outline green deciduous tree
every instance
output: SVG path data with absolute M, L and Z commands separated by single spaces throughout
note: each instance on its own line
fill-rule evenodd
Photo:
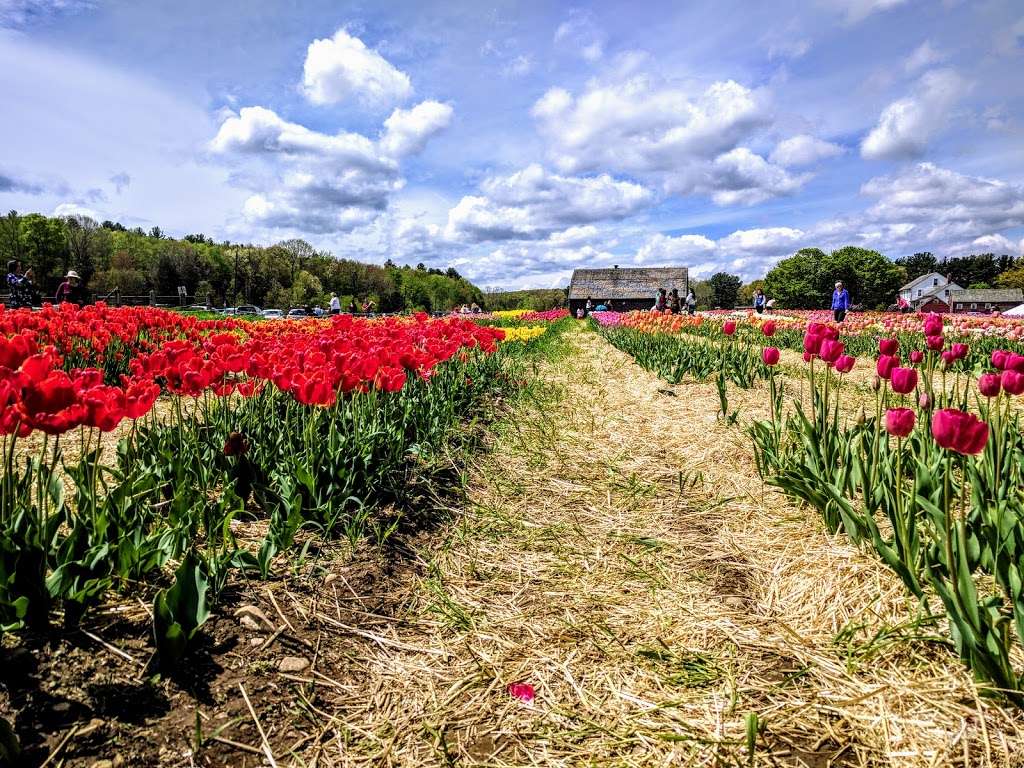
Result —
M 719 272 L 712 275 L 708 282 L 714 294 L 714 302 L 716 306 L 725 309 L 731 309 L 736 306 L 739 290 L 742 283 L 741 279 L 737 276 L 723 272 Z

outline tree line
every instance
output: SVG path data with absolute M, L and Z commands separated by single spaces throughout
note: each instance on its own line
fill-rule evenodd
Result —
M 867 309 L 884 309 L 894 304 L 901 287 L 915 278 L 934 272 L 947 276 L 955 283 L 965 288 L 1024 288 L 1024 258 L 988 253 L 942 259 L 927 251 L 892 260 L 873 250 L 849 246 L 828 253 L 818 248 L 804 248 L 777 263 L 763 278 L 744 285 L 738 276 L 719 271 L 707 280 L 691 282 L 699 308 L 728 308 L 751 305 L 754 292 L 759 288 L 780 307 L 798 309 L 828 308 L 835 281 L 842 281 L 849 291 L 853 302 Z
M 344 307 L 353 299 L 359 304 L 371 299 L 379 311 L 446 311 L 464 304 L 486 305 L 484 293 L 453 269 L 428 268 L 423 264 L 400 267 L 389 260 L 382 266 L 337 258 L 297 238 L 268 246 L 220 242 L 202 234 L 191 234 L 181 239 L 168 238 L 157 226 L 147 232 L 110 221 L 97 222 L 86 216 L 49 217 L 36 213 L 21 215 L 13 211 L 0 219 L 0 258 L 5 266 L 12 258 L 33 269 L 35 284 L 44 297 L 50 295 L 71 268 L 80 274 L 93 301 L 119 291 L 122 296 L 145 296 L 152 292 L 161 297 L 176 297 L 179 285 L 200 304 L 209 300 L 214 306 L 247 304 L 280 308 L 326 305 L 332 292 L 339 295 Z

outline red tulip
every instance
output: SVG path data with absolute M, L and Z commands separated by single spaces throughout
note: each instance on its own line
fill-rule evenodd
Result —
M 991 362 L 994 368 L 999 370 L 1003 370 L 1010 352 L 997 349 L 992 352 L 991 357 Z
M 771 366 L 778 364 L 780 357 L 780 352 L 778 348 L 772 347 L 767 347 L 762 350 L 762 359 L 766 365 Z
M 844 343 L 828 339 L 822 341 L 819 350 L 819 356 L 825 362 L 830 364 L 834 363 L 844 353 Z
M 1005 362 L 1005 367 L 1006 369 L 1015 371 L 1019 373 L 1024 373 L 1024 355 L 1011 352 L 1007 356 Z
M 916 417 L 913 410 L 906 408 L 895 408 L 886 410 L 886 429 L 889 434 L 901 438 L 907 437 L 912 431 L 915 424 Z
M 763 324 L 761 329 L 763 334 L 767 337 L 771 337 L 775 334 L 776 330 L 776 326 L 775 322 L 769 320 Z
M 919 350 L 915 350 L 910 352 L 909 357 L 911 364 L 919 364 L 923 361 L 924 357 L 924 353 Z
M 249 446 L 248 441 L 243 434 L 233 430 L 230 434 L 223 448 L 223 454 L 227 456 L 244 455 L 248 450 Z
M 930 314 L 925 317 L 923 324 L 924 334 L 927 336 L 937 336 L 943 334 L 943 322 L 941 317 L 936 314 Z
M 898 367 L 891 370 L 891 384 L 893 391 L 899 394 L 907 394 L 911 392 L 916 388 L 918 381 L 918 374 L 916 369 L 912 368 L 904 368 Z
M 963 343 L 955 343 L 951 345 L 951 349 L 956 359 L 962 359 L 966 357 L 969 351 L 968 345 Z
M 835 368 L 838 373 L 847 373 L 852 370 L 856 362 L 856 358 L 848 355 L 843 354 L 835 361 Z
M 885 355 L 897 355 L 899 348 L 899 343 L 897 339 L 891 338 L 884 338 L 879 340 L 879 353 Z
M 890 355 L 883 355 L 878 358 L 876 365 L 876 371 L 878 376 L 887 380 L 890 378 L 892 370 L 899 366 L 900 361 L 898 356 Z
M 736 323 L 733 321 L 727 321 L 723 324 L 722 329 L 725 335 L 732 336 L 736 331 Z
M 1024 393 L 1024 374 L 1018 372 L 1014 370 L 1004 370 L 1001 375 L 1001 386 L 1009 395 L 1019 395 Z
M 927 348 L 933 351 L 942 350 L 945 341 L 943 336 L 939 335 L 930 335 L 925 338 Z
M 965 455 L 974 455 L 980 453 L 986 445 L 989 435 L 988 425 L 970 413 L 954 409 L 943 409 L 935 412 L 932 418 L 932 434 L 937 443 L 944 448 Z

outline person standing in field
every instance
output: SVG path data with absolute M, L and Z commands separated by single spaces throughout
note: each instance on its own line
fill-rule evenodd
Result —
M 696 301 L 694 293 L 692 289 L 689 289 L 687 295 L 685 299 L 686 308 L 689 315 L 694 315 L 696 307 Z
M 332 292 L 329 305 L 329 310 L 331 315 L 335 315 L 340 314 L 341 310 L 341 305 L 340 300 L 336 293 Z
M 81 279 L 77 272 L 72 270 L 67 273 L 64 280 L 57 289 L 55 296 L 55 304 L 68 303 L 72 303 L 80 306 L 83 302 L 81 284 Z
M 756 312 L 759 314 L 763 313 L 766 309 L 767 303 L 766 297 L 762 289 L 758 288 L 755 292 L 753 299 L 753 306 Z
M 665 289 L 661 288 L 658 292 L 655 304 L 652 309 L 653 311 L 664 312 L 667 306 L 667 298 Z
M 668 299 L 668 308 L 673 315 L 678 315 L 681 311 L 681 300 L 677 288 L 673 288 L 670 293 Z
M 832 296 L 832 302 L 831 306 L 834 316 L 835 322 L 839 323 L 843 322 L 850 305 L 850 297 L 848 291 L 846 290 L 842 281 L 835 282 L 835 289 Z

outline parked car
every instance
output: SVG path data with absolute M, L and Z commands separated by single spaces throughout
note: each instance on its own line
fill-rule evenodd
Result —
M 265 309 L 261 312 L 264 319 L 280 319 L 284 317 L 284 312 L 279 309 Z
M 305 309 L 301 308 L 293 308 L 288 311 L 287 316 L 288 319 L 300 319 L 304 318 L 309 317 L 309 313 Z
M 261 309 L 254 305 L 241 305 L 236 308 L 236 314 L 241 315 L 253 315 L 257 316 L 261 315 Z
M 221 314 L 229 316 L 233 316 L 237 314 L 237 308 L 233 307 L 225 307 L 215 311 L 221 312 Z

